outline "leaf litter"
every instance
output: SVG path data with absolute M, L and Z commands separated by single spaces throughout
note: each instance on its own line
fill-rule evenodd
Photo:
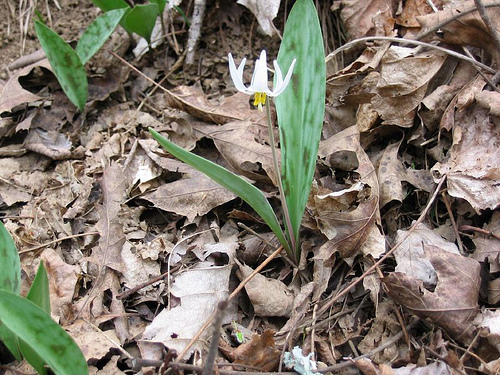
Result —
M 276 240 L 248 205 L 195 170 L 169 156 L 150 139 L 146 128 L 152 127 L 180 145 L 238 173 L 262 189 L 280 216 L 276 177 L 270 158 L 271 147 L 262 114 L 231 86 L 225 57 L 229 50 L 252 57 L 264 46 L 275 56 L 279 40 L 250 32 L 250 46 L 242 36 L 242 30 L 252 30 L 250 10 L 224 2 L 207 10 L 209 15 L 222 14 L 218 22 L 206 17 L 202 37 L 207 54 L 198 53 L 198 70 L 185 66 L 182 75 L 168 69 L 180 58 L 174 48 L 143 55 L 133 63 L 157 81 L 164 74 L 166 91 L 153 93 L 150 84 L 102 53 L 91 64 L 90 97 L 86 114 L 78 114 L 61 93 L 45 60 L 14 70 L 1 85 L 0 198 L 3 220 L 20 250 L 23 275 L 22 291 L 27 291 L 42 258 L 49 273 L 52 315 L 76 339 L 88 361 L 90 373 L 157 372 L 155 366 L 202 369 L 211 341 L 210 319 L 221 313 L 222 328 L 217 363 L 221 370 L 279 371 L 284 351 L 301 363 L 301 371 L 401 374 L 497 373 L 500 368 L 499 319 L 496 309 L 500 300 L 500 216 L 498 92 L 492 89 L 493 73 L 484 70 L 480 76 L 471 63 L 430 47 L 377 40 L 377 36 L 400 37 L 467 48 L 483 63 L 494 68 L 500 61 L 493 33 L 473 9 L 474 1 L 435 1 L 436 13 L 426 0 L 405 1 L 398 10 L 391 1 L 335 1 L 333 7 L 320 4 L 318 10 L 325 21 L 323 33 L 345 40 L 371 36 L 370 45 L 328 55 L 327 108 L 316 173 L 303 222 L 302 262 L 295 269 L 282 254 L 278 256 Z M 282 30 L 282 22 L 271 9 L 254 15 L 267 34 Z M 130 44 L 122 34 L 109 46 L 129 61 L 133 59 L 117 40 Z M 499 7 L 484 1 L 497 32 Z M 328 53 L 338 48 L 337 41 L 324 37 Z M 183 33 L 188 27 L 174 19 L 171 27 Z M 230 298 L 229 306 L 217 313 L 218 302 Z M 248 1 L 244 5 L 253 11 L 259 3 Z M 167 43 L 183 43 L 182 35 Z M 335 21 L 344 28 L 340 35 Z

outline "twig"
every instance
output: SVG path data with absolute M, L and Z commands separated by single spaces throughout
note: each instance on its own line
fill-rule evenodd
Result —
M 459 229 L 462 231 L 471 231 L 480 233 L 489 237 L 492 237 L 498 240 L 500 240 L 500 236 L 490 231 L 476 227 L 467 225 L 462 225 Z
M 394 253 L 394 252 L 410 235 L 416 228 L 418 224 L 422 222 L 440 191 L 441 187 L 447 178 L 445 174 L 440 180 L 437 186 L 435 191 L 424 210 L 416 221 L 406 233 L 406 235 L 397 243 L 382 257 L 372 266 L 366 271 L 357 279 L 353 282 L 341 292 L 334 297 L 319 310 L 318 315 L 319 317 L 326 311 L 336 302 L 345 295 L 381 264 L 390 256 Z
M 382 41 L 388 41 L 396 43 L 405 44 L 412 44 L 420 46 L 426 47 L 440 51 L 445 53 L 458 59 L 464 60 L 489 72 L 495 75 L 496 70 L 469 57 L 448 49 L 435 45 L 428 43 L 423 42 L 416 40 L 412 40 L 400 38 L 379 36 L 373 36 L 371 37 L 365 37 L 353 40 L 338 48 L 327 56 L 326 59 L 327 62 L 334 58 L 338 54 L 342 52 L 351 48 L 357 44 L 364 42 L 381 40 Z
M 441 195 L 445 204 L 452 226 L 455 232 L 457 238 L 457 242 L 460 253 L 460 254 L 464 255 L 463 245 L 460 236 L 457 225 L 452 212 L 450 204 L 448 200 L 445 192 L 444 191 Z
M 372 357 L 386 348 L 392 345 L 404 336 L 404 330 L 402 330 L 396 334 L 376 348 L 364 354 L 354 358 L 335 365 L 320 369 L 316 371 L 322 373 L 334 372 L 348 366 L 355 365 L 355 361 L 357 361 L 364 358 L 368 358 Z M 407 331 L 413 328 L 421 319 L 417 318 L 406 327 Z
M 222 322 L 224 315 L 224 311 L 227 307 L 228 301 L 224 300 L 218 303 L 215 318 L 212 325 L 213 330 L 210 347 L 205 361 L 203 370 L 201 375 L 213 375 L 213 368 L 218 350 L 219 340 L 220 342 L 221 328 Z
M 254 276 L 258 273 L 273 259 L 283 250 L 283 246 L 281 246 L 275 251 L 261 264 L 246 278 L 242 281 L 236 289 L 230 294 L 228 298 L 228 302 L 234 298 L 245 286 Z M 199 330 L 191 340 L 180 354 L 174 363 L 178 363 L 183 358 L 193 345 L 199 338 L 206 328 L 208 327 L 215 316 L 215 311 Z
M 481 17 L 494 41 L 496 45 L 496 49 L 500 52 L 500 35 L 494 25 L 493 25 L 484 5 L 481 0 L 474 0 L 474 2 Z
M 189 34 L 187 44 L 187 50 L 186 61 L 185 59 L 187 65 L 192 65 L 194 61 L 194 53 L 196 45 L 200 36 L 206 4 L 206 0 L 194 0 L 194 7 L 192 17 L 191 25 L 189 29 Z
M 65 237 L 59 238 L 50 242 L 33 247 L 29 249 L 23 250 L 17 253 L 22 254 L 41 249 L 56 243 L 70 239 L 86 236 L 93 235 L 97 235 L 100 233 L 98 232 L 86 232 L 88 233 L 84 233 L 72 235 Z

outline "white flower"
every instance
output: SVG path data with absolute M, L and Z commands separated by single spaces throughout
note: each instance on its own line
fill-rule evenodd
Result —
M 281 70 L 276 60 L 273 62 L 275 70 L 276 83 L 274 89 L 275 90 L 270 90 L 268 84 L 268 73 L 266 51 L 262 50 L 260 58 L 256 60 L 255 67 L 250 86 L 246 87 L 243 82 L 243 72 L 246 62 L 246 58 L 243 59 L 239 67 L 237 69 L 231 53 L 228 53 L 230 73 L 232 79 L 236 87 L 239 91 L 250 95 L 255 93 L 254 105 L 259 107 L 262 111 L 262 105 L 266 103 L 266 96 L 275 97 L 281 94 L 286 88 L 290 81 L 296 59 L 293 60 L 284 80 L 283 79 Z

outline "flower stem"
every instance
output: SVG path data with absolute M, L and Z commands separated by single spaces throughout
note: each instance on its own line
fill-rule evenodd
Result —
M 284 192 L 282 181 L 281 169 L 279 167 L 277 158 L 276 153 L 276 147 L 274 138 L 274 134 L 271 116 L 270 101 L 269 99 L 266 104 L 265 103 L 268 123 L 268 127 L 274 167 L 278 181 L 278 187 L 279 191 L 280 199 L 282 205 L 285 223 L 285 228 L 290 242 L 290 246 L 292 254 L 289 254 L 294 262 L 298 262 L 300 260 L 295 259 L 296 249 L 296 242 L 291 222 L 290 215 Z

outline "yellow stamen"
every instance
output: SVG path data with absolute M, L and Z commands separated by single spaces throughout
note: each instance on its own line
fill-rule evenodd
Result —
M 260 111 L 262 111 L 262 105 L 265 105 L 267 96 L 266 93 L 256 92 L 254 96 L 254 106 L 257 106 Z

